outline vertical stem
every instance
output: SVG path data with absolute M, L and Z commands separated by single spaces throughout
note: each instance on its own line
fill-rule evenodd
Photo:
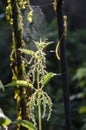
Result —
M 69 86 L 68 75 L 67 64 L 66 51 L 66 47 L 65 36 L 63 35 L 64 29 L 64 25 L 63 14 L 63 10 L 62 6 L 63 0 L 57 0 L 57 12 L 58 24 L 59 36 L 59 40 L 62 36 L 60 47 L 61 61 L 62 74 L 64 75 L 62 75 L 63 81 L 63 90 L 64 102 L 65 114 L 65 118 L 66 130 L 71 130 L 72 128 L 70 127 L 72 127 L 71 123 L 72 125 L 71 116 L 70 106 L 69 95 Z
M 38 106 L 38 111 L 39 123 L 39 130 L 42 130 L 42 121 L 41 116 L 42 118 L 41 113 L 41 108 L 40 95 L 40 91 L 39 94 L 38 101 L 39 99 L 38 103 L 39 101 Z
M 39 126 L 39 130 L 42 130 L 42 122 L 41 109 L 41 100 L 40 102 L 41 94 L 40 86 L 39 79 L 40 79 L 39 76 L 39 70 L 40 66 L 38 66 L 37 71 L 37 83 L 38 95 L 38 114 Z

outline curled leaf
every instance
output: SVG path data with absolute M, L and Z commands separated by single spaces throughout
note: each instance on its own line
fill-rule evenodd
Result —
M 60 42 L 59 40 L 56 46 L 56 51 L 55 49 L 57 59 L 60 60 L 59 51 Z

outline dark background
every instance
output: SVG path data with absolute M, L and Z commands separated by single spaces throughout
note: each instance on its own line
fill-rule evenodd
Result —
M 70 91 L 70 101 L 71 105 L 72 121 L 73 130 L 86 130 L 86 13 L 86 0 L 78 1 L 80 0 L 65 0 L 63 8 L 64 8 L 64 14 L 67 15 L 68 19 L 68 27 L 66 40 L 67 44 L 67 50 L 68 70 L 69 77 Z M 39 5 L 43 12 L 45 16 L 47 25 L 47 31 L 46 38 L 47 36 L 49 41 L 54 41 L 54 45 L 53 43 L 48 49 L 47 47 L 47 65 L 48 71 L 56 72 L 57 73 L 61 73 L 60 61 L 57 61 L 56 57 L 54 53 L 49 53 L 49 50 L 51 50 L 55 49 L 56 44 L 58 40 L 58 31 L 56 14 L 53 10 L 52 1 L 50 0 L 31 0 L 31 4 L 34 5 Z M 7 5 L 6 1 L 1 0 L 0 3 L 0 80 L 5 84 L 9 83 L 11 80 L 11 75 L 10 62 L 9 58 L 11 50 L 11 34 L 12 30 L 11 27 L 5 17 L 5 6 Z M 65 121 L 64 112 L 63 96 L 62 85 L 62 79 L 61 75 L 52 79 L 51 81 L 46 88 L 46 90 L 51 97 L 53 101 L 53 112 L 52 117 L 49 123 L 47 123 L 44 119 L 43 127 L 47 129 L 48 130 L 56 130 L 54 129 L 63 130 L 65 125 L 64 119 Z M 2 108 L 5 114 L 9 117 L 14 120 L 16 117 L 16 104 L 13 98 L 14 93 L 12 88 L 7 88 L 5 92 L 4 93 L 1 89 L 0 92 L 0 108 Z

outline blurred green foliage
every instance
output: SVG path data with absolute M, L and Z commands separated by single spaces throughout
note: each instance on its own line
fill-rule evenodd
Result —
M 74 32 L 70 32 L 69 28 L 68 30 L 67 37 L 66 36 L 67 47 L 67 51 L 68 69 L 69 78 L 70 92 L 70 96 L 71 110 L 73 130 L 86 130 L 86 59 L 85 61 L 86 53 L 86 29 L 79 29 Z M 58 76 L 58 78 L 53 80 L 50 85 L 51 87 L 50 93 L 53 100 L 54 100 L 53 113 L 51 124 L 53 125 L 53 129 L 58 128 L 59 130 L 63 130 L 64 128 L 65 123 L 64 110 L 63 98 L 62 85 L 62 80 L 61 76 Z M 53 71 L 58 73 L 60 72 L 61 74 L 61 70 L 59 61 L 56 61 L 55 55 L 51 54 L 53 55 L 50 54 L 50 57 L 48 56 L 50 64 L 48 64 L 52 70 Z M 57 43 L 57 35 L 56 28 L 57 26 L 55 18 L 52 23 L 49 27 L 49 31 L 48 35 L 51 40 L 55 39 L 54 40 L 54 42 Z M 53 49 L 55 48 L 55 43 L 53 46 Z M 52 48 L 50 49 L 51 51 L 52 49 Z M 53 57 L 52 59 L 50 58 Z

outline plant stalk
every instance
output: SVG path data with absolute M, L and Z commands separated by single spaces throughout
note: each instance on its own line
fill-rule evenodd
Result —
M 42 121 L 41 108 L 41 102 L 40 97 L 41 99 L 41 93 L 39 79 L 40 81 L 39 72 L 39 68 L 41 67 L 38 67 L 37 70 L 37 83 L 38 95 L 38 114 L 39 126 L 39 130 L 42 130 Z
M 40 93 L 39 91 L 38 103 L 38 112 L 39 124 L 39 130 L 42 130 L 42 120 L 41 117 L 42 119 L 41 112 L 41 106 L 40 97 Z

